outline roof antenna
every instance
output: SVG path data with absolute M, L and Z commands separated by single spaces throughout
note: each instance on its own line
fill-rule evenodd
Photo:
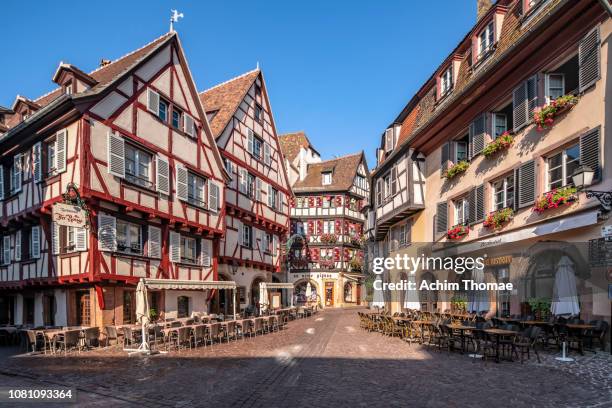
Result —
M 173 23 L 178 22 L 179 18 L 184 18 L 184 14 L 182 13 L 180 13 L 176 10 L 173 9 L 171 10 L 172 14 L 170 20 L 170 32 L 175 32 Z
M 260 69 L 259 62 L 258 60 L 256 63 L 256 70 L 259 70 Z

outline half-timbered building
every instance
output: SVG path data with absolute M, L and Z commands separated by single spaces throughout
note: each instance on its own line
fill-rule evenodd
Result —
M 1 213 L 0 320 L 16 324 L 49 325 L 97 325 L 129 323 L 135 320 L 135 285 L 141 277 L 202 281 L 215 280 L 220 238 L 224 229 L 224 185 L 228 178 L 211 132 L 177 34 L 171 31 L 148 44 L 114 61 L 103 60 L 96 70 L 87 74 L 71 64 L 60 63 L 52 78 L 57 88 L 34 100 L 19 96 L 12 107 L 1 111 L 3 133 L 0 137 L 0 209 Z M 193 310 L 206 310 L 210 292 L 150 291 L 150 306 L 158 314 L 187 315 Z M 55 216 L 56 204 L 76 197 L 87 215 L 87 226 L 69 226 Z
M 219 249 L 219 279 L 235 280 L 238 286 L 236 308 L 257 307 L 268 300 L 259 299 L 260 282 L 280 282 L 281 258 L 281 243 L 286 237 L 289 227 L 289 199 L 291 195 L 290 187 L 279 143 L 264 77 L 260 69 L 255 69 L 201 92 L 200 96 L 227 171 L 232 178 L 226 190 L 225 207 L 226 232 Z M 216 298 L 216 305 L 222 311 L 231 310 L 231 293 L 222 292 Z M 283 301 L 289 303 L 285 295 Z

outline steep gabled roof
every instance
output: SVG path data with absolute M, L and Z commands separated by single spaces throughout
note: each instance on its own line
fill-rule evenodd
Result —
M 295 193 L 304 192 L 339 191 L 348 191 L 353 184 L 359 165 L 364 159 L 364 154 L 362 152 L 345 156 L 308 165 L 307 175 L 303 180 L 299 180 L 294 184 L 293 189 Z M 332 170 L 332 183 L 329 185 L 322 185 L 322 173 Z
M 283 155 L 292 164 L 299 153 L 301 148 L 308 149 L 310 148 L 318 154 L 318 151 L 313 147 L 304 131 L 297 131 L 299 132 L 288 133 L 279 135 L 279 142 Z
M 217 85 L 198 94 L 207 114 L 216 112 L 209 122 L 215 138 L 219 137 L 236 111 L 241 102 L 260 73 L 260 69 L 255 69 Z

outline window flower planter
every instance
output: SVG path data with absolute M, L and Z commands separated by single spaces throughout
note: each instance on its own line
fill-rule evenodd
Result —
M 578 200 L 577 189 L 574 187 L 569 186 L 553 190 L 545 193 L 537 200 L 533 209 L 536 213 L 541 213 L 549 209 L 557 208 L 563 205 L 568 205 Z
M 443 177 L 449 180 L 465 172 L 469 166 L 469 162 L 467 161 L 461 161 L 452 166 L 444 172 Z
M 552 101 L 551 103 L 535 109 L 534 114 L 534 122 L 537 126 L 537 131 L 542 131 L 546 129 L 551 128 L 554 123 L 554 118 L 559 115 L 569 110 L 575 106 L 578 101 L 578 97 L 571 95 L 564 95 Z
M 514 212 L 512 208 L 507 207 L 496 211 L 494 211 L 488 214 L 483 224 L 484 227 L 494 230 L 503 227 L 507 223 L 513 218 Z
M 458 240 L 463 238 L 469 234 L 469 226 L 461 224 L 460 224 L 453 227 L 447 231 L 447 238 L 451 240 Z
M 514 137 L 507 131 L 506 131 L 485 147 L 482 152 L 485 157 L 489 158 L 493 156 L 497 153 L 501 151 L 505 150 L 512 146 L 514 142 Z
M 362 271 L 362 265 L 360 261 L 356 259 L 352 259 L 349 264 L 351 271 L 360 272 Z
M 322 243 L 331 244 L 336 243 L 337 241 L 337 237 L 335 234 L 323 233 L 320 238 Z

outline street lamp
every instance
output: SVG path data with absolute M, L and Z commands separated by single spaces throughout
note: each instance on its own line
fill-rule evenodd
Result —
M 586 198 L 590 198 L 594 197 L 598 199 L 603 209 L 608 212 L 612 210 L 612 191 L 605 192 L 605 191 L 586 190 L 585 187 L 588 187 L 592 183 L 595 171 L 588 166 L 582 165 L 577 167 L 572 174 L 573 183 L 576 188 L 586 194 Z

